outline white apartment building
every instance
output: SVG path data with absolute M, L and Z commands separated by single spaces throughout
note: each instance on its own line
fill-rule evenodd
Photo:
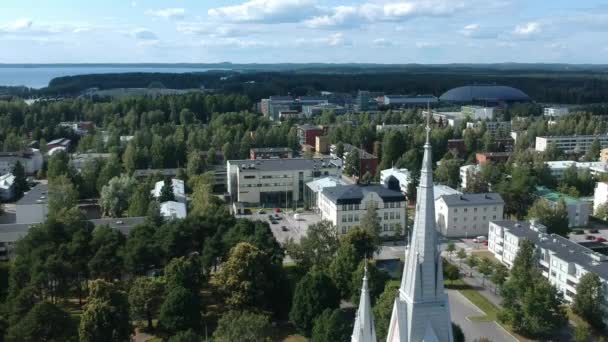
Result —
M 510 121 L 487 121 L 485 120 L 483 121 L 467 122 L 466 125 L 467 128 L 476 129 L 480 129 L 485 124 L 486 131 L 490 132 L 494 136 L 498 131 L 509 132 L 511 131 L 512 125 Z
M 466 189 L 468 186 L 469 181 L 473 178 L 477 176 L 477 174 L 481 171 L 481 167 L 478 165 L 465 165 L 461 167 L 460 168 L 461 189 Z
M 402 192 L 406 194 L 408 185 L 411 181 L 411 173 L 407 169 L 403 168 L 399 169 L 395 167 L 389 169 L 381 170 L 380 177 L 380 181 L 383 186 L 390 188 L 394 190 L 398 189 Z M 398 184 L 391 185 L 391 183 L 396 181 Z
M 27 192 L 16 204 L 16 224 L 28 224 L 45 222 L 48 215 L 48 184 L 38 184 Z
M 483 194 L 465 194 L 445 195 L 441 196 L 436 200 L 435 205 L 437 228 L 442 235 L 446 237 L 459 237 L 470 238 L 488 234 L 488 223 L 493 220 L 501 220 L 503 217 L 505 202 L 498 193 L 487 193 Z
M 569 114 L 569 108 L 567 107 L 548 107 L 544 108 L 544 116 L 549 117 L 561 117 Z
M 494 113 L 494 107 L 471 106 L 462 106 L 461 111 L 462 115 L 466 117 L 467 116 L 474 120 L 492 120 Z
M 186 218 L 187 214 L 186 204 L 182 202 L 171 201 L 167 201 L 160 204 L 160 214 L 164 217 L 168 219 L 182 219 Z
M 348 185 L 341 177 L 325 177 L 323 178 L 317 179 L 310 182 L 306 183 L 305 196 L 305 203 L 310 208 L 314 210 L 318 210 L 319 204 L 319 196 L 323 189 L 329 187 L 333 187 L 341 185 Z
M 580 153 L 586 153 L 595 139 L 598 139 L 602 149 L 608 147 L 608 135 L 604 134 L 605 135 L 588 135 L 554 136 L 544 136 L 536 137 L 535 146 L 535 151 L 544 152 L 552 143 L 559 149 L 567 153 L 577 152 Z
M 569 223 L 569 227 L 582 227 L 587 225 L 589 220 L 589 216 L 592 210 L 591 202 L 583 200 L 551 190 L 545 187 L 537 186 L 535 193 L 536 196 L 545 200 L 553 208 L 557 206 L 562 199 L 565 203 Z
M 11 200 L 14 196 L 14 185 L 15 177 L 10 173 L 8 173 L 4 175 L 0 175 L 0 200 L 6 201 Z
M 307 183 L 315 179 L 329 176 L 336 177 L 341 176 L 341 160 L 332 158 L 313 159 L 293 158 L 283 159 L 245 160 L 233 160 L 227 161 L 227 170 L 228 174 L 227 189 L 233 202 L 239 202 L 246 205 L 289 206 L 294 203 L 302 203 L 304 199 L 305 188 Z
M 551 172 L 552 175 L 558 179 L 562 178 L 565 171 L 573 166 L 580 170 L 584 169 L 588 169 L 592 175 L 596 176 L 608 173 L 608 163 L 600 161 L 594 162 L 583 162 L 571 161 L 568 160 L 564 161 L 549 161 L 545 163 Z
M 593 211 L 594 214 L 597 214 L 597 211 L 600 206 L 608 202 L 608 182 L 597 182 L 596 185 L 594 192 Z
M 0 175 L 12 172 L 15 164 L 19 161 L 23 166 L 27 174 L 31 175 L 37 173 L 43 166 L 44 161 L 42 155 L 39 150 L 35 149 L 30 149 L 20 152 L 0 152 Z
M 575 242 L 555 234 L 547 234 L 545 226 L 532 222 L 502 221 L 495 221 L 489 223 L 488 250 L 492 252 L 496 258 L 511 268 L 522 241 L 527 240 L 533 242 L 536 247 L 539 256 L 538 261 L 543 275 L 560 291 L 567 302 L 571 303 L 575 297 L 577 284 L 582 276 L 588 272 L 595 272 L 601 279 L 604 286 L 604 296 L 601 300 L 605 312 L 608 311 L 608 257 Z
M 325 187 L 319 196 L 319 207 L 322 219 L 330 221 L 336 228 L 340 234 L 346 234 L 350 228 L 358 226 L 365 215 L 370 205 L 376 207 L 382 229 L 381 235 L 386 236 L 397 234 L 406 227 L 406 202 L 405 195 L 399 191 L 391 190 L 379 185 L 371 185 L 367 186 L 357 185 L 345 185 L 347 186 Z
M 171 179 L 171 182 L 175 199 L 175 201 L 182 203 L 186 203 L 186 198 L 184 180 L 175 179 Z M 161 196 L 162 189 L 166 183 L 164 181 L 160 181 L 155 183 L 155 187 L 151 192 L 152 196 L 157 199 Z
M 408 129 L 417 126 L 414 124 L 386 124 L 384 123 L 380 125 L 376 125 L 376 132 L 380 133 L 381 132 L 386 132 L 392 130 L 401 131 L 405 131 Z

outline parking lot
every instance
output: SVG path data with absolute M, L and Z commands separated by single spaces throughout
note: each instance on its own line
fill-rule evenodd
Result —
M 261 213 L 257 210 L 253 211 L 251 215 L 240 215 L 237 217 L 248 219 L 253 221 L 258 220 L 268 222 L 275 238 L 282 244 L 288 239 L 291 238 L 295 241 L 299 241 L 302 236 L 306 234 L 307 229 L 309 225 L 317 223 L 321 220 L 320 216 L 312 212 L 308 212 L 297 214 L 299 216 L 297 220 L 294 217 L 294 213 L 290 212 L 287 213 L 283 212 L 277 213 L 269 209 L 264 209 Z M 268 215 L 271 215 L 275 218 L 271 221 Z

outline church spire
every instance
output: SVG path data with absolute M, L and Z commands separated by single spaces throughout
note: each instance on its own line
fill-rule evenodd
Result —
M 368 288 L 368 283 L 367 260 L 365 260 L 363 283 L 361 290 L 360 303 L 357 312 L 352 336 L 351 337 L 351 342 L 376 342 L 376 336 L 370 298 Z
M 414 225 L 411 240 L 405 252 L 406 256 L 401 284 L 398 297 L 395 301 L 387 338 L 387 342 L 418 342 L 427 341 L 431 336 L 435 336 L 438 341 L 453 342 L 448 300 L 444 288 L 441 259 L 437 244 L 437 236 L 435 216 L 431 141 L 430 143 L 431 121 L 430 105 L 427 111 L 426 139 L 420 177 L 420 181 L 417 191 Z

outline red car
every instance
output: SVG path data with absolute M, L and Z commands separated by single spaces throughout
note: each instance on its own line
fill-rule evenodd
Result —
M 601 237 L 597 237 L 596 240 L 598 242 L 606 242 L 607 240 L 605 238 Z
M 273 210 L 277 213 L 280 213 L 282 211 L 281 208 L 276 208 Z

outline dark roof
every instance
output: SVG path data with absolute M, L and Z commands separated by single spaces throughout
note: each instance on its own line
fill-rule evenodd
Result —
M 39 184 L 32 188 L 15 204 L 20 205 L 42 204 L 48 202 L 48 184 Z
M 449 207 L 458 206 L 485 205 L 500 204 L 505 204 L 505 203 L 501 196 L 497 193 L 485 193 L 480 194 L 456 194 L 446 195 L 440 196 Z
M 534 230 L 530 229 L 530 222 L 522 221 L 491 221 L 497 225 L 506 228 L 510 231 L 508 232 L 531 241 L 536 245 L 542 248 L 552 251 L 557 258 L 569 262 L 575 263 L 583 267 L 588 271 L 597 273 L 601 277 L 608 280 L 608 261 L 594 262 L 591 256 L 595 253 L 596 256 L 601 257 L 600 255 L 590 249 L 575 242 L 555 234 L 542 234 Z
M 341 167 L 341 162 L 339 159 L 327 158 L 314 159 L 294 158 L 286 158 L 282 159 L 268 159 L 246 160 L 230 160 L 229 162 L 231 166 L 238 167 L 240 171 L 278 171 L 301 170 L 311 170 L 316 169 L 316 170 L 336 168 Z
M 491 101 L 522 102 L 528 101 L 532 100 L 529 96 L 520 90 L 509 86 L 487 85 L 474 85 L 472 86 L 465 86 L 451 89 L 440 96 L 440 101 L 457 102 Z
M 375 193 L 386 202 L 398 202 L 405 201 L 405 195 L 399 191 L 392 190 L 379 185 L 340 185 L 342 186 L 328 187 L 323 189 L 322 193 L 333 202 L 340 204 L 359 204 L 364 197 L 369 193 Z

